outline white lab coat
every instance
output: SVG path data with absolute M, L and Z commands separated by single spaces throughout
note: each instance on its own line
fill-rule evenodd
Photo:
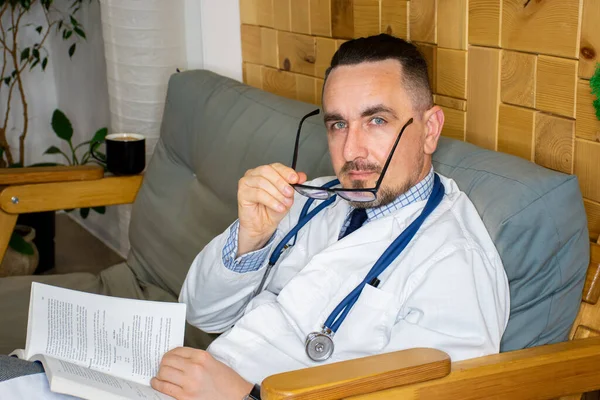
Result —
M 246 306 L 249 297 L 258 286 L 265 271 L 265 264 L 259 271 L 240 274 L 227 269 L 222 262 L 222 250 L 229 234 L 229 228 L 209 243 L 194 260 L 180 294 L 180 301 L 187 303 L 187 321 L 206 332 L 225 332 L 207 349 L 213 356 L 227 364 L 249 381 L 258 383 L 271 374 L 323 364 L 311 361 L 305 353 L 305 339 L 310 332 L 319 331 L 332 310 L 364 277 L 385 249 L 421 213 L 426 201 L 414 203 L 382 218 L 372 221 L 339 241 L 338 236 L 348 211 L 349 204 L 338 197 L 335 202 L 317 215 L 300 231 L 295 246 L 283 254 L 268 278 L 266 288 Z M 496 353 L 509 316 L 509 289 L 506 275 L 497 251 L 476 210 L 466 195 L 460 191 L 453 180 L 441 176 L 446 192 L 441 203 L 425 221 L 412 241 L 379 278 L 381 282 L 377 288 L 367 285 L 334 337 L 335 351 L 327 363 L 416 347 L 433 347 L 447 352 L 453 361 Z M 296 223 L 305 199 L 297 194 L 293 208 L 279 226 L 272 249 Z M 333 178 L 316 179 L 313 184 L 320 185 Z

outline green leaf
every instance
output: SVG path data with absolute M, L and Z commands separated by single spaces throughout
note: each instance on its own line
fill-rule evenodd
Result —
M 48 58 L 46 56 L 43 60 L 41 66 L 42 64 L 42 68 L 44 71 L 46 67 L 48 62 Z
M 37 60 L 36 60 L 31 64 L 30 69 L 31 70 L 40 62 L 38 58 Z
M 38 49 L 36 48 L 34 48 L 32 52 L 32 54 L 34 58 L 38 59 L 40 58 L 40 54 Z
M 21 53 L 20 57 L 20 61 L 23 62 L 23 61 L 28 59 L 30 54 L 30 48 L 25 48 Z
M 102 142 L 104 141 L 106 136 L 107 136 L 107 129 L 106 127 L 98 130 L 94 135 L 91 141 L 92 142 Z
M 32 245 L 24 240 L 23 237 L 15 232 L 12 232 L 11 237 L 9 241 L 9 246 L 14 250 L 22 254 L 30 255 L 34 255 L 34 250 Z
M 88 208 L 81 208 L 80 210 L 80 214 L 83 219 L 86 219 L 88 217 L 90 209 Z
M 63 152 L 59 149 L 59 148 L 55 146 L 52 146 L 46 150 L 43 154 L 59 154 Z
M 63 25 L 63 20 L 60 20 L 58 23 L 58 31 L 60 31 L 62 29 Z
M 46 162 L 42 162 L 38 163 L 35 163 L 28 166 L 29 167 L 46 167 L 59 166 L 63 166 L 65 165 L 60 163 Z
M 65 153 L 57 147 L 56 146 L 52 146 L 46 150 L 43 154 L 60 154 L 66 159 L 67 163 L 67 165 L 73 165 L 73 163 Z
M 4 78 L 3 79 L 5 84 L 8 86 L 10 85 L 11 77 L 9 76 Z
M 68 53 L 69 53 L 69 57 L 72 57 L 75 51 L 76 47 L 76 43 L 73 43 L 70 47 Z
M 106 207 L 104 206 L 100 206 L 98 207 L 92 207 L 92 209 L 96 212 L 100 214 L 105 214 L 106 210 Z
M 43 28 L 42 26 L 38 26 L 36 29 L 36 31 L 39 33 L 37 34 L 41 34 L 41 32 Z
M 54 131 L 58 137 L 66 141 L 70 141 L 73 135 L 73 129 L 71 123 L 64 113 L 58 109 L 56 109 L 53 114 L 51 123 Z
M 86 39 L 86 36 L 84 31 L 80 28 L 76 26 L 75 25 L 74 29 L 73 29 L 75 33 L 84 39 Z
M 71 15 L 70 18 L 70 20 L 73 26 L 75 27 L 79 25 L 78 21 Z
M 72 30 L 65 30 L 63 36 L 64 39 L 66 40 L 70 38 L 72 36 L 73 32 Z

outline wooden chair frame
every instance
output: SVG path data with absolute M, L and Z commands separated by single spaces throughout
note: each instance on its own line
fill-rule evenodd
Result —
M 452 363 L 447 354 L 435 349 L 412 349 L 362 358 L 274 375 L 262 381 L 262 399 L 317 399 L 321 400 L 345 398 L 360 399 L 430 399 L 434 398 L 455 399 L 550 399 L 566 396 L 570 399 L 579 398 L 581 393 L 600 389 L 600 311 L 598 301 L 600 294 L 600 243 L 590 242 L 591 258 L 582 298 L 582 305 L 572 329 L 570 341 L 562 343 L 509 352 Z M 47 167 L 49 168 L 4 170 L 0 172 L 0 185 L 9 185 L 0 188 L 0 260 L 3 256 L 19 213 L 133 203 L 142 183 L 142 176 L 116 177 L 103 177 L 103 171 L 96 167 L 73 167 L 67 168 Z

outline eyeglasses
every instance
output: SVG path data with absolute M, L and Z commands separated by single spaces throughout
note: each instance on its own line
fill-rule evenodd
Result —
M 321 200 L 325 200 L 336 194 L 345 199 L 352 202 L 369 202 L 374 201 L 377 197 L 377 192 L 382 182 L 396 148 L 403 133 L 407 126 L 413 122 L 413 118 L 410 118 L 402 128 L 399 133 L 381 172 L 380 176 L 374 188 L 352 188 L 348 189 L 344 188 L 335 188 L 319 187 L 300 184 L 292 184 L 291 186 L 300 194 L 307 197 Z M 309 117 L 319 114 L 320 110 L 316 109 L 303 117 L 300 121 L 297 132 L 293 157 L 291 168 L 295 170 L 297 161 L 300 134 L 303 123 Z

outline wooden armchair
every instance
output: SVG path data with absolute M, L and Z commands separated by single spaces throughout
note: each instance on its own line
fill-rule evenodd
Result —
M 160 137 L 142 183 L 142 177 L 104 177 L 99 170 L 89 172 L 86 167 L 66 170 L 4 170 L 0 177 L 0 215 L 0 255 L 3 255 L 18 214 L 27 212 L 130 203 L 137 197 L 130 226 L 131 251 L 125 268 L 176 298 L 187 269 L 198 251 L 232 222 L 236 215 L 236 182 L 246 169 L 268 162 L 287 162 L 300 118 L 313 108 L 301 103 L 269 94 L 207 71 L 190 71 L 173 75 L 170 80 Z M 414 349 L 358 359 L 275 375 L 262 380 L 263 399 L 404 398 L 485 399 L 556 398 L 600 389 L 600 316 L 598 272 L 600 260 L 600 246 L 594 240 L 581 307 L 571 331 L 571 341 L 451 363 L 447 355 L 435 349 Z M 514 243 L 524 240 L 528 246 L 547 247 L 548 230 L 536 228 L 551 217 L 568 234 L 555 240 L 556 252 L 576 234 L 578 247 L 561 260 L 565 269 L 580 258 L 588 258 L 583 206 L 575 180 L 531 165 L 524 160 L 477 148 L 470 144 L 443 138 L 434 157 L 435 168 L 442 174 L 454 179 L 482 210 L 482 218 L 489 223 L 492 238 L 505 234 L 504 249 L 517 285 L 531 265 L 548 267 L 542 273 L 549 271 L 554 264 L 522 260 L 524 252 L 512 251 Z M 307 122 L 305 139 L 301 145 L 307 174 L 312 177 L 331 175 L 327 154 L 326 134 L 322 123 Z M 570 313 L 560 330 L 563 339 L 575 312 L 585 266 L 590 260 L 581 260 L 576 269 L 577 288 L 569 299 Z M 513 333 L 538 333 L 541 324 L 534 330 L 530 319 L 518 310 L 512 314 Z M 578 206 L 576 233 L 568 230 L 572 215 L 561 208 L 565 205 Z M 538 207 L 534 218 L 525 222 L 536 229 L 521 229 L 524 207 L 530 212 L 532 207 Z M 516 228 L 510 230 L 503 222 L 515 214 Z M 542 282 L 531 273 L 528 282 Z M 504 196 L 513 188 L 515 196 Z M 520 342 L 513 349 L 527 346 Z M 542 202 L 539 193 L 547 193 Z M 498 185 L 500 178 L 506 185 Z
M 569 395 L 574 399 L 581 393 L 600 389 L 600 306 L 597 301 L 600 296 L 600 244 L 591 242 L 591 257 L 580 310 L 571 333 L 572 341 L 509 352 L 453 363 L 445 353 L 434 349 L 413 349 L 363 358 L 274 375 L 264 380 L 262 384 L 263 399 L 335 399 L 344 398 L 363 399 L 416 398 L 473 399 L 495 398 L 500 399 L 549 399 Z M 3 256 L 19 213 L 133 203 L 142 182 L 142 175 L 125 177 L 104 177 L 102 168 L 93 166 L 56 167 L 4 170 L 0 173 L 0 256 Z

